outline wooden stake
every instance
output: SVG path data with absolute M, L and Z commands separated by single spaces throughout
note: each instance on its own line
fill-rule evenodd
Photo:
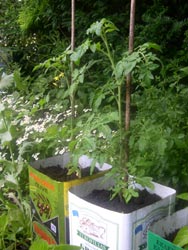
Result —
M 72 0 L 71 5 L 71 50 L 73 51 L 75 47 L 75 0 Z
M 75 47 L 75 0 L 71 0 L 71 50 L 74 51 Z M 70 97 L 71 105 L 72 119 L 71 126 L 72 131 L 74 127 L 75 110 L 75 104 L 74 93 L 72 93 Z M 71 75 L 70 76 L 70 84 L 73 84 L 73 78 L 72 74 L 73 76 L 74 67 L 74 63 L 75 62 L 71 61 L 70 66 Z M 73 138 L 73 134 L 71 137 Z
M 126 81 L 126 97 L 125 95 L 126 100 L 125 117 L 125 130 L 127 134 L 125 144 L 125 162 L 127 163 L 129 159 L 129 137 L 128 133 L 130 129 L 130 116 L 131 98 L 131 83 L 132 81 L 131 74 L 130 72 L 127 76 Z M 132 53 L 134 48 L 134 35 L 135 17 L 135 12 L 136 0 L 131 0 L 130 14 L 130 18 L 129 35 L 129 53 Z

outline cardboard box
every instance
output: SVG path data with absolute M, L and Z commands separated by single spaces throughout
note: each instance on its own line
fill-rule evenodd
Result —
M 104 164 L 103 168 L 96 174 L 79 179 L 77 179 L 70 181 L 62 182 L 54 180 L 39 171 L 40 166 L 47 168 L 51 166 L 59 165 L 63 168 L 68 164 L 69 160 L 69 154 L 65 153 L 64 155 L 58 156 L 36 161 L 30 164 L 29 169 L 29 181 L 30 193 L 31 205 L 33 220 L 33 232 L 50 244 L 69 243 L 69 233 L 68 210 L 68 191 L 70 187 L 82 184 L 98 177 L 104 174 L 105 170 L 111 167 L 107 164 Z M 79 165 L 84 168 L 90 165 L 91 161 L 86 156 L 82 156 L 79 161 Z

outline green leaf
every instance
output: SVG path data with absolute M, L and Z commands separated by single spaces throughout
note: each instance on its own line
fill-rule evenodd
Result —
M 13 82 L 13 74 L 8 75 L 4 73 L 3 74 L 0 80 L 0 89 L 6 88 L 10 86 Z
M 183 247 L 187 245 L 188 245 L 188 226 L 185 226 L 181 228 L 178 232 L 173 242 L 175 244 L 181 247 Z
M 11 133 L 8 131 L 5 132 L 0 134 L 0 139 L 2 143 L 3 144 L 4 144 L 11 141 L 12 139 Z
M 181 68 L 180 71 L 182 71 L 186 73 L 187 75 L 188 73 L 188 67 L 183 67 L 185 68 Z
M 125 65 L 124 61 L 123 60 L 119 61 L 116 65 L 115 70 L 115 74 L 117 78 L 123 77 L 122 76 L 124 71 Z
M 96 34 L 98 36 L 102 35 L 101 34 L 102 24 L 103 23 L 98 21 L 94 23 L 93 23 L 87 31 L 86 33 L 89 34 Z
M 3 120 L 1 118 L 0 123 L 0 133 L 7 131 L 6 130 L 6 128 Z
M 72 62 L 73 61 L 78 65 L 79 65 L 81 57 L 84 55 L 89 48 L 90 46 L 90 40 L 88 39 L 74 51 L 70 58 L 71 58 Z
M 58 130 L 59 130 L 58 125 L 54 124 L 55 125 L 51 125 L 51 126 L 47 128 L 45 135 L 45 138 L 49 138 L 49 139 L 53 138 L 57 138 Z
M 128 61 L 126 65 L 125 66 L 124 72 L 123 72 L 125 76 L 129 74 L 134 68 L 136 65 L 136 60 L 134 61 Z
M 18 127 L 16 125 L 12 125 L 9 127 L 9 131 L 12 137 L 12 139 L 15 138 L 17 138 L 18 132 Z
M 16 185 L 18 185 L 18 183 L 17 179 L 16 179 L 14 174 L 13 173 L 11 174 L 9 173 L 6 175 L 5 176 L 6 181 L 10 182 Z
M 0 215 L 0 226 L 1 230 L 0 231 L 0 235 L 3 235 L 8 224 L 8 215 L 6 213 L 2 213 L 4 214 Z
M 87 34 L 97 34 L 95 35 L 100 36 L 105 33 L 109 33 L 114 31 L 118 31 L 118 28 L 110 21 L 104 18 L 99 22 L 100 21 L 98 21 L 92 24 L 88 30 L 87 29 Z
M 148 144 L 148 142 L 147 138 L 143 137 L 140 137 L 138 141 L 139 150 L 142 152 L 144 152 L 144 151 L 146 148 Z
M 106 139 L 109 140 L 111 137 L 111 128 L 107 125 L 101 125 L 100 128 L 100 130 Z
M 95 98 L 93 102 L 93 106 L 95 110 L 98 109 L 101 104 L 103 99 L 105 98 L 105 94 L 101 91 L 102 92 L 98 92 L 95 94 Z
M 105 33 L 110 33 L 111 32 L 118 31 L 118 29 L 114 24 L 114 23 L 106 19 L 105 19 L 100 20 L 104 23 L 105 31 Z
M 63 138 L 66 137 L 67 133 L 68 133 L 69 129 L 66 125 L 65 127 L 61 128 L 60 132 L 59 132 L 61 137 Z
M 125 76 L 131 72 L 132 72 L 132 71 L 141 60 L 140 56 L 138 52 L 133 52 L 133 53 L 129 55 L 127 54 L 125 54 L 123 59 L 121 60 L 116 64 L 115 73 L 118 78 L 122 76 Z
M 70 87 L 68 91 L 68 92 L 70 96 L 74 94 L 77 90 L 78 86 L 78 81 L 75 81 L 74 83 L 74 80 Z
M 36 239 L 32 244 L 29 249 L 30 250 L 34 250 L 38 249 L 43 250 L 79 250 L 82 248 L 78 246 L 66 245 L 68 244 L 52 245 L 48 245 L 48 243 L 44 240 L 40 239 Z
M 32 148 L 35 143 L 36 142 L 26 142 L 26 141 L 22 143 L 19 147 L 19 155 L 22 156 L 25 154 L 23 153 L 29 152 L 31 148 Z
M 61 244 L 63 245 L 49 246 L 49 250 L 81 250 L 81 248 L 82 247 L 69 245 L 65 244 Z
M 114 121 L 119 121 L 119 115 L 117 111 L 115 111 L 113 112 L 107 113 L 105 117 L 106 123 L 108 123 Z
M 96 51 L 100 51 L 101 49 L 101 45 L 98 41 L 98 43 L 94 43 L 90 45 L 90 49 L 94 54 Z
M 185 77 L 187 77 L 188 75 L 188 67 L 185 67 L 180 69 L 180 74 L 182 78 Z
M 156 51 L 161 51 L 161 48 L 158 44 L 149 42 L 144 44 L 146 48 L 153 49 L 158 50 Z
M 138 197 L 138 190 L 131 188 L 126 188 L 128 189 L 124 189 L 123 192 L 123 197 L 126 203 L 127 203 L 132 199 L 130 198 L 137 197 Z
M 47 99 L 43 98 L 39 100 L 39 104 L 40 106 L 44 106 L 45 102 L 46 104 L 46 100 Z
M 0 104 L 0 112 L 4 111 L 5 110 L 5 106 L 1 103 Z
M 136 182 L 142 186 L 143 187 L 147 187 L 153 190 L 154 188 L 154 184 L 152 182 L 152 178 L 150 177 L 145 176 L 141 177 L 136 177 Z
M 76 140 L 72 140 L 69 144 L 68 147 L 70 151 L 73 151 L 77 143 L 77 141 Z
M 177 198 L 181 198 L 180 199 L 188 201 L 188 193 L 183 193 L 178 195 L 177 194 Z
M 48 246 L 47 242 L 41 239 L 38 239 L 34 241 L 29 249 L 30 250 L 34 250 L 38 249 L 43 250 L 48 250 Z
M 85 146 L 86 150 L 90 151 L 88 150 L 95 150 L 96 146 L 96 142 L 95 138 L 89 137 L 88 139 L 87 135 L 84 139 L 84 148 Z
M 164 155 L 165 151 L 167 147 L 167 140 L 163 138 L 160 138 L 158 142 L 157 141 L 158 151 L 159 155 Z
M 14 233 L 11 234 L 10 232 L 8 236 L 10 238 L 8 239 L 14 242 L 7 247 L 6 246 L 6 250 L 14 250 L 15 248 L 15 246 L 16 242 L 15 244 L 16 238 Z M 11 237 L 12 234 L 14 237 Z

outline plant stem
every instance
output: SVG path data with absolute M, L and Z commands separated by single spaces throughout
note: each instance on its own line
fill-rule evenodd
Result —
M 119 122 L 120 140 L 119 144 L 120 148 L 119 159 L 120 168 L 123 168 L 124 164 L 123 159 L 123 148 L 122 146 L 124 137 L 123 136 L 123 127 L 122 110 L 122 86 L 117 77 L 116 74 L 115 75 L 115 80 L 118 87 L 118 96 L 117 100 L 118 110 Z M 108 44 L 107 39 L 105 34 L 104 34 L 102 35 L 101 36 L 103 41 L 105 45 L 107 52 L 108 53 L 105 53 L 108 57 L 112 67 L 113 72 L 115 73 L 115 63 Z
M 115 70 L 115 64 L 110 50 L 109 47 L 106 36 L 105 34 L 101 34 L 101 37 L 105 45 L 107 51 L 106 55 L 107 55 L 111 63 L 112 69 L 114 73 Z
M 119 128 L 122 128 L 122 116 L 121 99 L 121 85 L 122 84 L 118 83 L 118 80 L 115 74 L 115 79 L 116 83 L 118 86 L 118 94 L 117 103 L 118 107 L 119 121 Z M 104 51 L 104 54 L 108 57 L 111 64 L 111 66 L 114 73 L 115 71 L 115 64 L 110 50 L 109 47 L 106 36 L 105 34 L 102 34 L 101 37 L 105 45 L 107 52 L 106 54 Z

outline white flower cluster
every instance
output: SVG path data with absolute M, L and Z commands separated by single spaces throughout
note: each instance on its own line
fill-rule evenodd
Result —
M 11 123 L 15 125 L 18 124 L 24 128 L 24 133 L 15 141 L 18 146 L 25 144 L 24 143 L 33 139 L 38 143 L 42 142 L 44 138 L 44 133 L 47 131 L 48 127 L 54 124 L 59 124 L 72 115 L 71 109 L 65 110 L 67 111 L 61 112 L 60 106 L 55 106 L 50 108 L 46 111 L 42 112 L 41 116 L 37 111 L 35 116 L 30 114 L 30 108 L 38 110 L 38 105 L 34 103 L 31 108 L 29 101 L 25 101 L 24 98 L 15 93 L 11 95 L 6 95 L 6 93 L 2 93 L 4 94 L 0 98 L 2 103 L 7 107 L 17 114 L 18 120 L 13 120 Z M 53 150 L 55 150 L 55 155 L 59 154 L 63 154 L 67 149 L 65 146 L 59 146 Z M 39 155 L 39 153 L 31 155 L 33 158 L 37 160 Z M 75 115 L 77 115 L 77 110 L 78 106 L 75 106 Z M 85 110 L 82 112 L 90 112 L 90 110 Z M 59 145 L 61 144 L 61 141 L 57 141 Z M 81 130 L 79 137 L 82 133 Z
M 49 112 L 45 112 L 43 115 L 43 118 L 40 118 L 36 120 L 34 120 L 30 117 L 27 115 L 25 115 L 20 124 L 25 126 L 25 132 L 23 137 L 18 139 L 17 142 L 17 144 L 21 144 L 22 142 L 27 140 L 31 134 L 37 133 L 38 135 L 41 133 L 45 133 L 48 126 L 52 124 L 56 124 L 56 123 L 61 121 L 61 119 L 59 119 L 61 115 L 62 114 L 53 115 L 55 114 L 50 114 Z M 36 140 L 35 141 L 39 143 L 42 142 L 43 138 L 36 138 Z

